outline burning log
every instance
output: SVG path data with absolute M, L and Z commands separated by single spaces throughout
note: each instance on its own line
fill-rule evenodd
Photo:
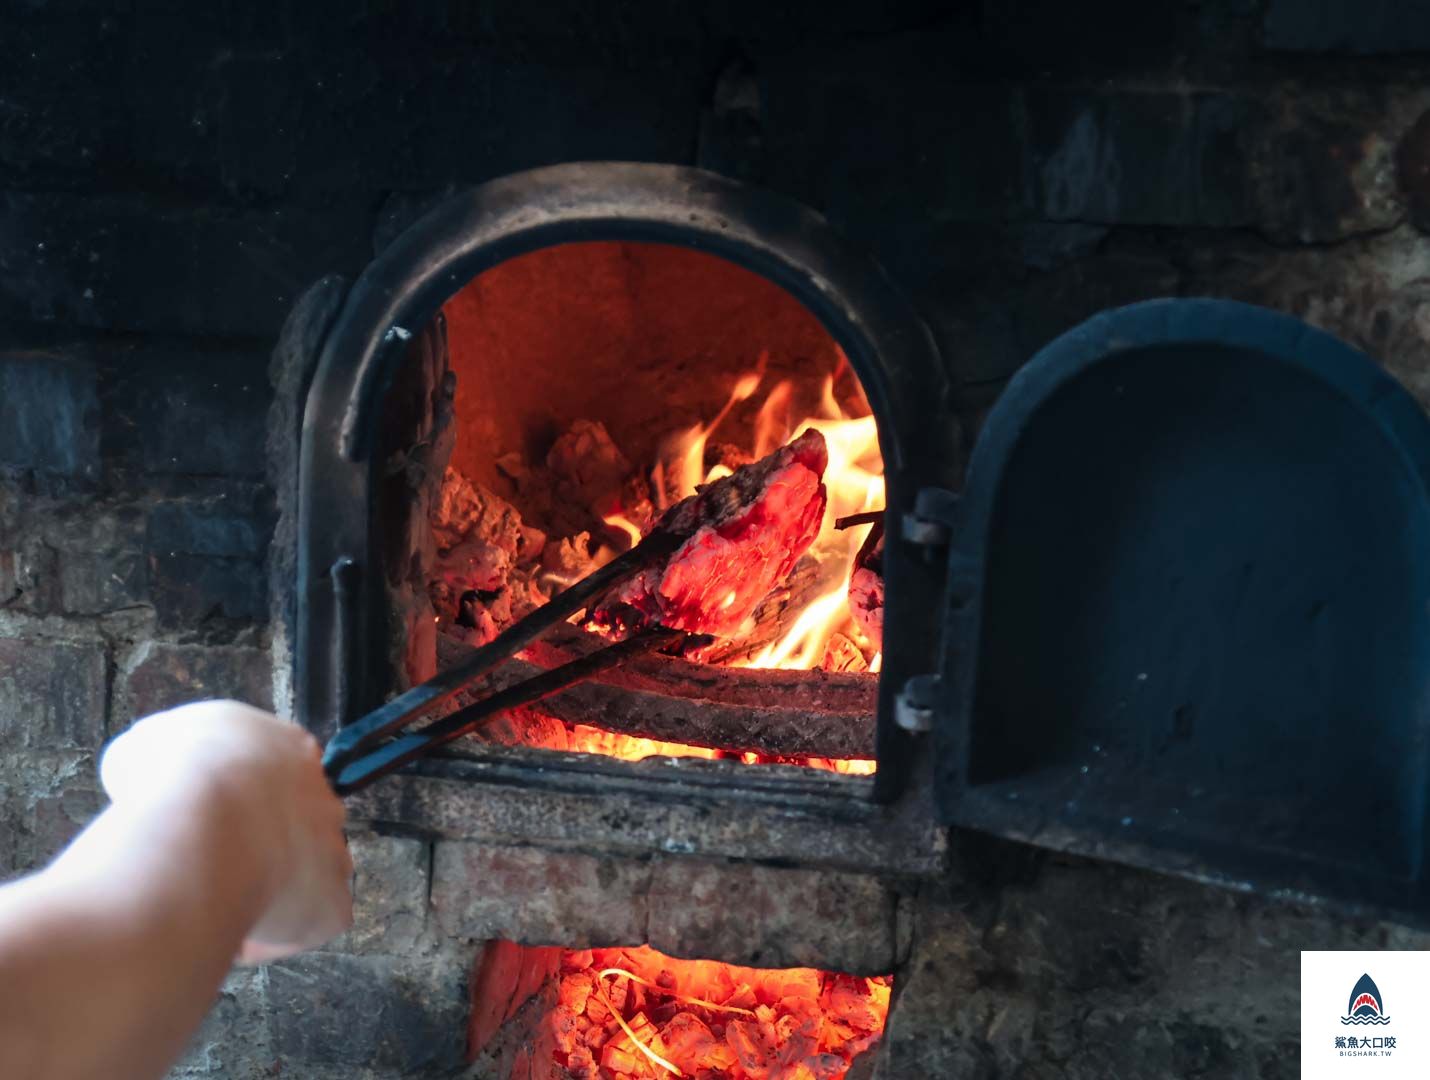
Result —
M 539 712 L 573 724 L 585 724 L 623 735 L 780 757 L 873 758 L 878 679 L 873 676 L 799 671 L 721 668 L 648 653 L 630 659 L 619 667 L 542 700 Z M 481 684 L 457 700 L 482 698 L 564 663 L 586 656 L 609 643 L 571 627 L 529 647 L 521 658 L 507 661 Z M 438 670 L 460 666 L 471 657 L 472 647 L 444 636 L 438 636 Z
M 707 485 L 665 513 L 656 527 L 686 539 L 664 563 L 644 571 L 597 604 L 592 622 L 624 634 L 652 623 L 688 632 L 737 639 L 759 603 L 785 578 L 819 533 L 828 496 L 821 479 L 829 458 L 823 435 L 811 429 L 769 456 Z
M 868 671 L 868 665 L 862 651 L 851 639 L 840 633 L 833 633 L 829 640 L 821 667 L 824 671 L 853 673 Z
M 883 525 L 879 522 L 870 532 L 855 559 L 849 587 L 849 603 L 851 614 L 862 632 L 878 648 L 882 648 L 882 639 L 884 604 L 884 582 L 882 568 L 884 541 Z
M 804 670 L 727 668 L 660 655 L 638 655 L 600 678 L 613 686 L 665 695 L 688 697 L 710 703 L 747 707 L 766 707 L 777 701 L 781 707 L 807 711 L 873 716 L 877 700 L 877 680 L 867 676 L 844 677 Z M 529 647 L 523 657 L 546 668 L 586 655 L 608 644 L 603 639 L 574 627 L 562 627 Z
M 749 630 L 736 641 L 719 641 L 701 651 L 700 659 L 706 663 L 725 664 L 749 659 L 790 632 L 807 606 L 830 587 L 831 568 L 807 553 L 797 563 L 787 579 L 768 594 L 754 610 Z

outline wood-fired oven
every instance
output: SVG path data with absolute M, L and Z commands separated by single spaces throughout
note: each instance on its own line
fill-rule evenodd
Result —
M 918 315 L 877 268 L 804 207 L 724 178 L 667 165 L 573 164 L 507 177 L 440 204 L 398 236 L 353 284 L 324 280 L 303 299 L 278 353 L 304 410 L 281 537 L 293 553 L 292 680 L 295 713 L 325 740 L 396 693 L 454 664 L 508 620 L 630 543 L 681 490 L 738 467 L 812 423 L 862 423 L 877 434 L 841 462 L 863 487 L 837 515 L 883 531 L 876 563 L 866 532 L 850 533 L 781 587 L 758 645 L 680 659 L 657 654 L 488 729 L 353 796 L 353 814 L 387 829 L 443 839 L 433 905 L 450 934 L 485 943 L 473 982 L 472 1053 L 504 1053 L 512 1075 L 663 1075 L 676 1051 L 694 1076 L 842 1076 L 883 1026 L 849 1019 L 888 1007 L 888 975 L 908 959 L 913 912 L 952 875 L 949 841 L 979 832 L 1258 892 L 1291 893 L 1417 919 L 1424 906 L 1426 730 L 1430 709 L 1430 422 L 1409 396 L 1359 352 L 1287 316 L 1224 301 L 1158 300 L 1103 314 L 1051 344 L 1014 379 L 985 422 L 969 457 L 951 403 L 960 358 L 941 355 Z M 855 572 L 874 566 L 882 594 L 879 633 L 855 619 L 762 665 L 797 619 L 788 598 L 844 604 Z M 762 969 L 817 969 L 755 981 L 679 967 L 668 956 Z M 555 654 L 531 651 L 518 662 L 539 671 Z

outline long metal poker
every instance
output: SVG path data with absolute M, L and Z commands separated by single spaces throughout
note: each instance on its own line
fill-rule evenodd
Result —
M 657 628 L 602 649 L 509 687 L 414 732 L 402 734 L 352 759 L 330 778 L 335 791 L 342 796 L 360 790 L 412 760 L 429 754 L 438 748 L 476 729 L 500 712 L 539 700 L 619 665 L 632 656 L 664 648 L 685 637 L 681 631 Z
M 429 711 L 436 708 L 611 589 L 674 552 L 684 539 L 671 531 L 657 530 L 620 556 L 556 595 L 550 602 L 511 625 L 488 644 L 478 649 L 470 660 L 412 688 L 350 724 L 343 726 L 328 742 L 322 763 L 336 789 L 347 767 Z M 420 732 L 406 738 L 420 738 Z M 403 761 L 418 755 L 408 754 Z

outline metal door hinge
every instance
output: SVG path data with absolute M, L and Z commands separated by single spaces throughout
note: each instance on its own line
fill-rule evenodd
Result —
M 900 728 L 913 733 L 922 733 L 931 730 L 937 701 L 941 687 L 938 675 L 927 674 L 910 677 L 895 699 L 895 720 Z
M 902 522 L 902 533 L 904 541 L 924 547 L 940 547 L 947 546 L 952 536 L 958 504 L 958 494 L 941 488 L 931 487 L 921 489 L 917 494 L 914 510 L 904 515 Z

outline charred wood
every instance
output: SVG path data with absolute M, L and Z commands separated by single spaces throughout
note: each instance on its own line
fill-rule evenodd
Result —
M 592 725 L 618 734 L 779 757 L 873 758 L 877 678 L 872 675 L 714 667 L 646 653 L 600 675 L 542 700 L 539 711 L 570 723 Z M 466 703 L 491 694 L 607 646 L 607 641 L 572 628 L 528 648 L 522 658 L 509 660 L 458 699 Z M 459 642 L 439 636 L 438 665 L 443 671 L 469 662 L 473 649 Z

